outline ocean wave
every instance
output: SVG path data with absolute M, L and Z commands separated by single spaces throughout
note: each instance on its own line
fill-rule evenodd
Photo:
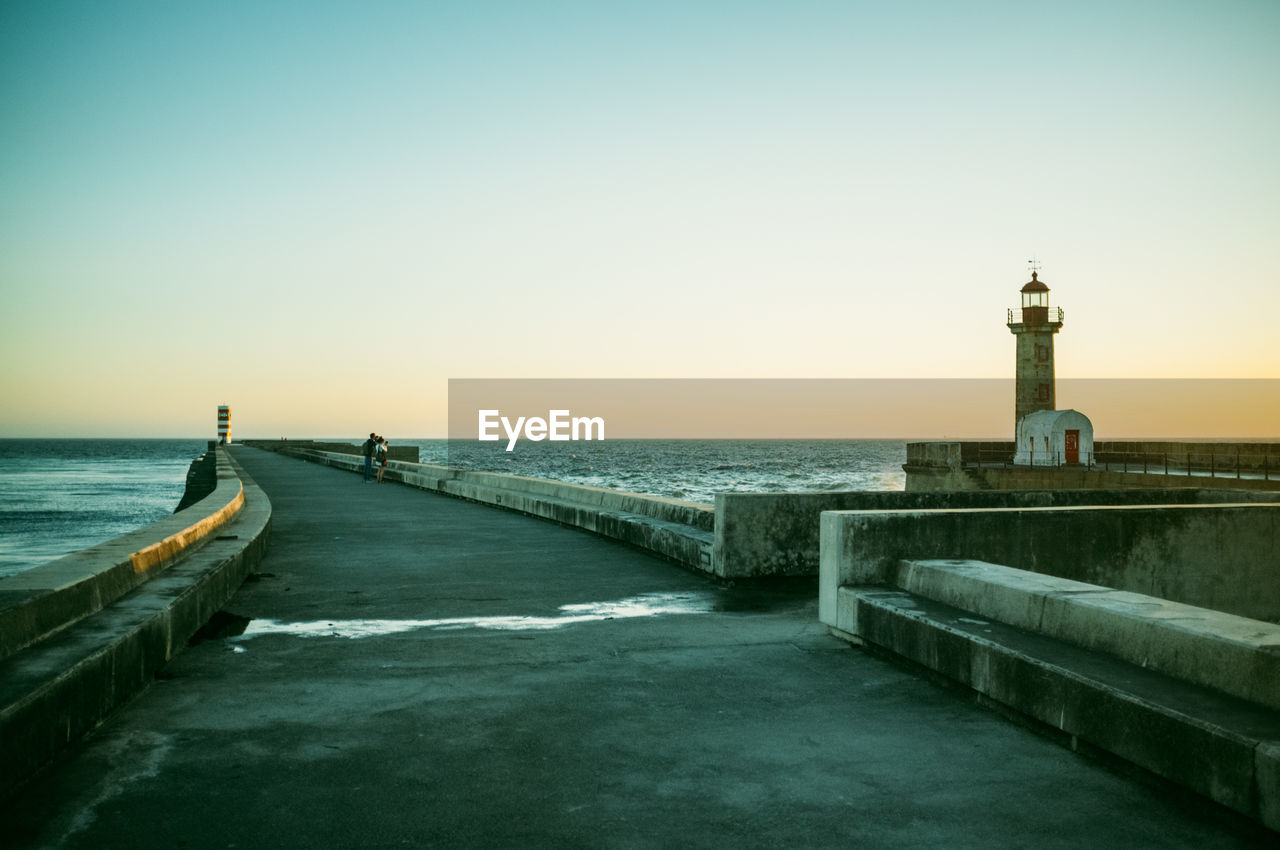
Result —
M 456 466 L 532 476 L 711 504 L 717 492 L 829 492 L 843 490 L 902 490 L 904 483 L 905 442 L 867 441 L 608 440 L 596 443 L 521 443 L 510 456 L 500 446 L 495 451 L 490 444 L 450 447 L 446 462 Z M 431 441 L 400 440 L 401 445 L 418 443 L 424 457 L 434 457 L 442 453 Z

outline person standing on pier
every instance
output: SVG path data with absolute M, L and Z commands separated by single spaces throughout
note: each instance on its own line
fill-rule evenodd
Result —
M 385 470 L 389 456 L 389 442 L 383 438 L 379 438 L 377 453 L 377 462 L 378 466 L 377 477 L 377 483 L 382 483 Z
M 371 432 L 368 439 L 363 445 L 364 462 L 363 483 L 369 483 L 372 478 L 372 465 L 377 443 L 377 438 L 376 434 Z

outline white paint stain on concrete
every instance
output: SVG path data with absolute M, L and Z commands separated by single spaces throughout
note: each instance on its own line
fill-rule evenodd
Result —
M 651 593 L 614 601 L 563 605 L 558 616 L 533 616 L 511 615 L 430 619 L 367 619 L 290 622 L 259 618 L 250 622 L 243 633 L 227 640 L 238 642 L 265 635 L 288 635 L 300 637 L 337 637 L 353 639 L 387 635 L 424 629 L 439 630 L 478 629 L 506 631 L 551 630 L 579 623 L 668 615 L 706 613 L 713 609 L 711 594 L 688 592 L 684 593 Z

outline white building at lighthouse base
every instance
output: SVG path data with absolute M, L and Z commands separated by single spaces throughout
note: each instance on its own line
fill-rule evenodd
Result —
M 1070 464 L 1091 464 L 1093 456 L 1093 425 L 1085 415 L 1074 409 L 1037 411 L 1024 416 L 1016 425 L 1016 449 L 1013 464 L 1024 466 L 1058 466 Z

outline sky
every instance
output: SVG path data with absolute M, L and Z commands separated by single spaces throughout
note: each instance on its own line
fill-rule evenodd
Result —
M 230 404 L 237 436 L 444 435 L 450 378 L 1009 378 L 1015 343 L 1004 323 L 1035 258 L 1066 323 L 1056 341 L 1059 378 L 1280 379 L 1280 108 L 1280 4 L 1271 1 L 1074 3 L 648 2 L 99 3 L 13 0 L 0 8 L 0 436 L 213 436 L 217 404 Z

